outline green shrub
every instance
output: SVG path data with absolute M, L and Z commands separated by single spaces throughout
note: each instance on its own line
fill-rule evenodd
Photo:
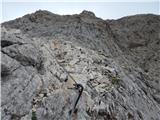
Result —
M 37 120 L 36 112 L 34 111 L 32 111 L 32 120 Z
M 111 79 L 111 83 L 114 84 L 118 84 L 120 80 L 120 78 L 118 77 L 113 76 Z

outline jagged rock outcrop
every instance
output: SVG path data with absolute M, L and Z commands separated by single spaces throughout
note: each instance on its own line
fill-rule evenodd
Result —
M 160 17 L 157 15 L 152 15 L 148 14 L 144 15 L 137 15 L 123 18 L 116 20 L 103 20 L 95 16 L 94 13 L 88 11 L 84 11 L 80 14 L 74 15 L 68 15 L 60 16 L 47 11 L 41 11 L 41 10 L 31 14 L 29 14 L 15 20 L 2 23 L 1 31 L 1 73 L 2 99 L 1 104 L 2 120 L 87 120 L 160 120 L 160 75 L 159 77 L 160 67 L 159 61 L 160 53 L 160 47 L 159 45 L 160 39 L 158 35 L 160 28 Z M 75 82 L 83 85 L 84 89 L 77 106 L 77 110 L 72 115 L 70 114 L 78 94 L 77 90 L 73 88 Z

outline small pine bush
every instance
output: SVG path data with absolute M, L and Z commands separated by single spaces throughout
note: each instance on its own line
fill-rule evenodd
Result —
M 37 120 L 36 113 L 35 111 L 32 111 L 32 120 Z

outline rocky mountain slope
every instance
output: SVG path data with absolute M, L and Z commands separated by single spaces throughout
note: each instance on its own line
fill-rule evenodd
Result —
M 40 10 L 32 14 L 29 14 L 11 21 L 6 22 L 1 25 L 1 93 L 2 97 L 1 104 L 1 108 L 2 120 L 160 120 L 160 40 L 159 36 L 160 24 L 160 16 L 150 14 L 125 17 L 117 20 L 103 20 L 95 16 L 93 12 L 85 11 L 76 15 L 68 15 L 60 16 L 47 11 L 42 11 Z M 84 89 L 74 112 L 73 111 L 75 103 L 79 94 L 79 90 L 74 87 L 74 84 L 81 84 Z

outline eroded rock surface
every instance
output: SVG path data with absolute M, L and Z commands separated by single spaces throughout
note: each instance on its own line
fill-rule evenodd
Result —
M 96 17 L 93 12 L 85 11 L 78 15 L 72 15 L 60 16 L 47 11 L 38 11 L 35 13 L 26 15 L 18 19 L 3 23 L 1 28 L 2 32 L 1 47 L 1 73 L 2 99 L 1 104 L 2 120 L 160 120 L 160 73 L 159 55 L 160 47 L 159 45 L 160 39 L 158 35 L 160 22 L 160 19 L 158 15 L 139 15 L 122 18 L 118 20 L 108 20 L 106 21 Z M 84 90 L 78 103 L 76 112 L 70 115 L 70 112 L 78 95 L 78 91 L 73 89 L 75 82 L 83 85 Z

